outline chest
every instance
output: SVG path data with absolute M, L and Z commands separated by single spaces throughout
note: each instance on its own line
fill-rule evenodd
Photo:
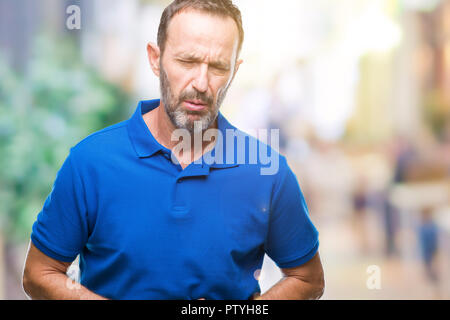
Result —
M 116 180 L 114 174 L 100 184 L 95 225 L 89 239 L 92 249 L 96 248 L 100 252 L 118 252 L 130 258 L 137 257 L 156 257 L 160 259 L 169 256 L 175 261 L 179 258 L 179 263 L 200 258 L 207 260 L 213 257 L 219 259 L 239 258 L 253 251 L 259 250 L 264 243 L 269 224 L 271 187 L 242 177 L 238 170 L 229 169 L 213 171 L 206 175 L 180 177 L 168 171 L 158 170 L 142 170 L 138 173 L 129 172 L 129 179 Z M 109 187 L 101 188 L 102 184 Z

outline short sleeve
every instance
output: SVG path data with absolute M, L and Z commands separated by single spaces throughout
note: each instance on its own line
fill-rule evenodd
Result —
M 38 249 L 48 256 L 57 260 L 67 262 L 72 262 L 81 251 L 87 241 L 88 235 L 86 208 L 84 190 L 82 181 L 76 169 L 72 150 L 57 174 L 53 187 L 35 221 L 32 228 L 31 240 Z
M 280 171 L 277 176 L 272 197 L 269 227 L 265 245 L 265 251 L 272 260 L 281 268 L 289 268 L 299 266 L 307 262 L 315 255 L 318 250 L 319 243 L 317 230 L 310 219 L 307 206 L 296 177 L 287 164 L 285 157 L 281 156 Z

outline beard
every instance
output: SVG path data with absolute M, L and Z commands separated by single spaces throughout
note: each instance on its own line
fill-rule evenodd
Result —
M 175 96 L 172 90 L 166 73 L 161 63 L 160 65 L 160 83 L 161 99 L 163 103 L 165 111 L 174 127 L 180 129 L 185 129 L 192 133 L 206 130 L 212 126 L 218 115 L 220 107 L 227 93 L 229 85 L 224 88 L 219 89 L 217 96 L 217 101 L 214 101 L 214 97 L 202 92 L 198 92 L 196 89 L 182 91 L 179 96 Z M 203 111 L 193 111 L 184 109 L 182 103 L 186 100 L 200 100 L 207 105 Z M 195 116 L 196 120 L 191 119 L 190 115 Z

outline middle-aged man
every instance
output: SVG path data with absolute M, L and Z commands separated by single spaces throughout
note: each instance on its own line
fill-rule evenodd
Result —
M 33 299 L 315 299 L 322 296 L 324 285 L 323 272 L 318 252 L 318 232 L 310 220 L 304 199 L 296 179 L 284 157 L 271 148 L 258 142 L 260 154 L 266 147 L 279 161 L 274 171 L 264 173 L 263 161 L 250 161 L 256 151 L 250 148 L 257 140 L 232 126 L 218 110 L 241 63 L 239 56 L 243 40 L 243 32 L 240 11 L 228 0 L 178 0 L 171 3 L 163 13 L 158 33 L 158 45 L 150 43 L 147 48 L 151 69 L 160 78 L 161 100 L 141 101 L 130 119 L 94 133 L 73 147 L 58 173 L 52 190 L 34 224 L 23 277 L 23 289 Z M 268 254 L 282 270 L 285 277 L 261 296 L 258 275 L 262 266 L 264 252 Z M 68 268 L 79 254 L 80 284 L 74 284 L 66 274 Z M 196 136 L 206 133 L 208 129 L 216 133 L 196 144 Z M 237 143 L 244 136 L 244 144 Z M 185 148 L 178 148 L 182 141 Z

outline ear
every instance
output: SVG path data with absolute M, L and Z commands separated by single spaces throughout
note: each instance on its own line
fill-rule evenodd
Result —
M 244 62 L 242 61 L 244 60 L 240 59 L 236 62 L 234 74 L 235 74 L 238 72 L 240 65 Z
M 149 62 L 152 70 L 157 77 L 161 76 L 160 75 L 160 50 L 158 46 L 154 43 L 149 42 L 147 45 L 147 50 Z

